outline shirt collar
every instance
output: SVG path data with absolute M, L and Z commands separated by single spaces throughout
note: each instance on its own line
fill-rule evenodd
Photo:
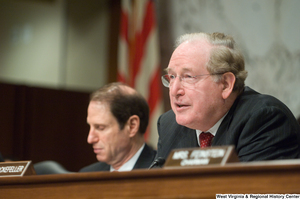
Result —
M 219 127 L 224 119 L 228 112 L 214 125 L 214 126 L 207 131 L 205 132 L 209 132 L 214 136 L 215 136 Z M 199 136 L 202 132 L 203 131 L 197 130 L 196 129 L 197 140 L 200 147 L 200 143 Z
M 125 163 L 117 170 L 116 170 L 111 166 L 110 165 L 110 169 L 111 173 L 113 171 L 131 171 L 134 167 L 134 166 L 143 150 L 145 146 L 145 142 L 142 146 L 136 153 L 132 158 Z

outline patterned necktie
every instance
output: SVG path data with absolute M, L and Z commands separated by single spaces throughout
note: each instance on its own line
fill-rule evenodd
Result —
M 208 132 L 202 132 L 199 137 L 200 141 L 200 147 L 203 148 L 211 146 L 211 143 L 214 136 L 210 133 Z

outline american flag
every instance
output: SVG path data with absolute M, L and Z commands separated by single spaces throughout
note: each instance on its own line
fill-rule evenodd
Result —
M 154 1 L 148 0 L 121 0 L 121 15 L 118 56 L 118 80 L 126 83 L 138 91 L 147 99 L 150 109 L 150 118 L 148 130 L 145 135 L 145 139 L 152 147 L 156 147 L 158 138 L 157 129 L 157 120 L 159 116 L 163 111 L 162 94 L 161 89 L 159 48 L 158 33 L 155 18 L 155 8 Z

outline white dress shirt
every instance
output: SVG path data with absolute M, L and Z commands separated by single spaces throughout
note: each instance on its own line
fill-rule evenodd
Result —
M 110 165 L 110 169 L 111 173 L 113 171 L 131 171 L 136 163 L 145 146 L 145 144 L 142 145 L 142 146 L 136 153 L 133 157 L 124 164 L 117 170 L 116 170 L 111 166 Z

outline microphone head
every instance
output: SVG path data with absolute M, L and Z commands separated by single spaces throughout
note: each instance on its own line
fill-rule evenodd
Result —
M 156 166 L 160 167 L 165 163 L 165 159 L 161 157 L 157 157 L 159 158 L 155 159 L 149 168 L 150 169 Z
M 158 157 L 156 160 L 158 166 L 162 166 L 165 162 L 165 159 L 161 157 Z

